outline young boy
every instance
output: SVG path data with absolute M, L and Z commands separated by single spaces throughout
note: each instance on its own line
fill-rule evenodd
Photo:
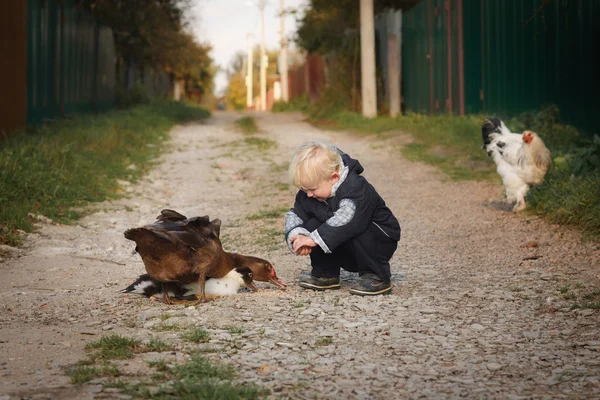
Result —
M 361 174 L 364 170 L 360 163 L 330 144 L 322 142 L 309 142 L 300 146 L 294 153 L 289 170 L 290 180 L 299 190 L 296 196 L 294 206 L 285 216 L 285 237 L 290 250 L 297 255 L 311 255 L 312 273 L 300 275 L 300 287 L 316 290 L 340 289 L 340 268 L 359 273 L 360 282 L 350 289 L 350 293 L 358 295 L 378 295 L 391 293 L 391 275 L 389 261 L 397 247 L 401 231 L 399 222 L 373 187 Z

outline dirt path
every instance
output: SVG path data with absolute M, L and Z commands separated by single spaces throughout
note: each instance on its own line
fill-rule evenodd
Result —
M 0 263 L 0 398 L 72 399 L 129 398 L 115 390 L 104 389 L 105 377 L 80 386 L 70 385 L 64 369 L 87 356 L 84 345 L 112 332 L 145 340 L 156 335 L 179 349 L 163 356 L 184 360 L 190 346 L 182 342 L 180 332 L 158 332 L 152 327 L 164 323 L 207 327 L 212 336 L 209 344 L 222 351 L 206 354 L 212 360 L 234 364 L 243 382 L 254 382 L 271 390 L 270 398 L 349 398 L 372 399 L 413 398 L 600 398 L 600 310 L 570 308 L 571 304 L 600 289 L 600 247 L 593 243 L 582 243 L 578 234 L 525 215 L 513 215 L 493 207 L 503 191 L 499 185 L 478 183 L 444 183 L 444 176 L 431 167 L 405 161 L 398 149 L 408 138 L 401 136 L 362 137 L 341 132 L 323 132 L 303 122 L 299 115 L 255 115 L 262 132 L 250 138 L 233 129 L 236 114 L 218 113 L 205 124 L 174 128 L 171 143 L 172 149 L 140 184 L 123 186 L 131 198 L 95 205 L 96 211 L 73 226 L 46 224 L 28 238 L 23 249 Z M 392 264 L 394 290 L 391 296 L 372 298 L 351 297 L 347 289 L 356 277 L 345 273 L 342 290 L 331 293 L 315 293 L 297 288 L 297 275 L 310 267 L 308 259 L 290 255 L 282 240 L 283 219 L 247 218 L 263 211 L 291 206 L 294 190 L 285 187 L 287 162 L 295 146 L 312 138 L 327 138 L 361 161 L 369 178 L 402 223 L 403 237 Z M 270 259 L 289 288 L 284 291 L 261 283 L 261 292 L 242 294 L 195 307 L 169 306 L 117 292 L 145 270 L 140 259 L 123 235 L 125 229 L 152 222 L 162 208 L 173 208 L 188 216 L 205 215 L 223 220 L 222 236 L 226 249 Z M 147 354 L 119 364 L 122 376 L 136 379 L 152 373 Z

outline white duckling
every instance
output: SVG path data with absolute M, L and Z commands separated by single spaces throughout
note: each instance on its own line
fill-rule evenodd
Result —
M 125 293 L 134 293 L 143 295 L 149 297 L 164 298 L 163 285 L 168 291 L 168 296 L 178 300 L 197 300 L 196 294 L 201 293 L 199 283 L 195 281 L 191 283 L 185 284 L 174 282 L 162 283 L 151 278 L 147 273 L 139 277 L 136 281 L 120 292 Z M 253 274 L 249 267 L 239 267 L 232 270 L 222 278 L 210 278 L 206 280 L 204 288 L 206 297 L 218 297 L 236 295 L 241 288 L 248 287 L 254 291 L 258 290 L 253 282 Z

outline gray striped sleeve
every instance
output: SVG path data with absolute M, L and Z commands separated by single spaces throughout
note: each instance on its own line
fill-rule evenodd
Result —
M 355 214 L 356 210 L 356 205 L 352 200 L 348 199 L 342 199 L 340 202 L 339 209 L 335 211 L 334 215 L 325 222 L 330 226 L 335 227 L 340 227 L 345 225 L 349 223 L 353 218 Z
M 299 234 L 310 236 L 310 232 L 301 226 L 303 223 L 302 219 L 295 214 L 293 210 L 290 210 L 285 216 L 285 234 L 286 242 L 290 251 L 290 252 L 294 253 L 292 243 L 289 239 Z

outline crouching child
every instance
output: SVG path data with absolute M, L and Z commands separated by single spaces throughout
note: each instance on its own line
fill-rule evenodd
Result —
M 392 291 L 391 281 L 390 260 L 396 249 L 401 236 L 401 229 L 398 221 L 376 190 L 361 174 L 364 170 L 360 163 L 334 146 L 324 142 L 307 142 L 294 151 L 289 170 L 290 180 L 298 189 L 293 208 L 285 215 L 285 237 L 290 251 L 299 256 L 310 255 L 312 272 L 300 275 L 300 286 L 307 289 L 324 290 L 340 288 L 340 269 L 359 273 L 359 283 L 350 289 L 350 293 L 364 296 L 388 294 Z

